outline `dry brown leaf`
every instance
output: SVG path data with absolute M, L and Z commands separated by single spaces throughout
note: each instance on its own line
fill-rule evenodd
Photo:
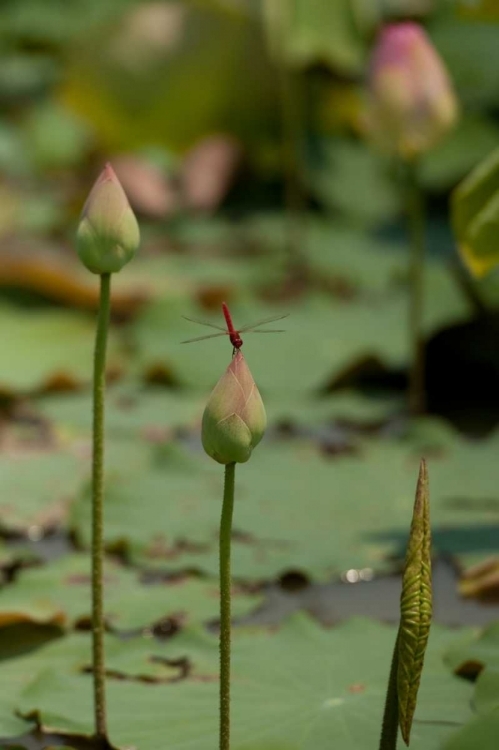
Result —
M 97 309 L 99 298 L 99 288 L 93 276 L 82 267 L 76 256 L 72 259 L 60 249 L 30 242 L 11 239 L 0 244 L 0 288 L 16 288 L 36 292 L 48 298 L 75 308 L 88 309 Z M 120 285 L 113 289 L 112 302 L 113 312 L 121 316 L 130 316 L 150 298 L 150 291 L 145 286 L 124 288 Z

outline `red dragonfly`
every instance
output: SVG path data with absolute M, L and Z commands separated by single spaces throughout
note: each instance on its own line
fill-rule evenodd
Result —
M 236 330 L 233 324 L 230 312 L 225 302 L 222 302 L 222 309 L 226 324 L 225 328 L 221 326 L 194 318 L 183 316 L 186 320 L 210 327 L 215 329 L 219 332 L 189 339 L 180 343 L 190 343 L 222 336 L 227 335 L 233 347 L 233 354 L 242 347 L 243 341 L 240 334 L 252 332 L 265 333 L 279 333 L 285 331 L 272 329 L 265 329 L 261 330 L 260 326 L 288 317 L 289 313 L 279 315 L 266 318 L 240 328 Z

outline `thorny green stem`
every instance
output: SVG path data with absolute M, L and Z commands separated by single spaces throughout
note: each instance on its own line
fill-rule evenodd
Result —
M 399 637 L 397 633 L 393 654 L 386 696 L 379 750 L 396 750 L 397 744 L 399 720 L 397 680 L 398 664 L 398 655 Z
M 424 295 L 425 230 L 426 226 L 425 205 L 423 196 L 418 177 L 418 163 L 406 163 L 406 199 L 408 226 L 410 237 L 411 256 L 410 261 L 410 274 L 409 333 L 410 340 L 411 356 L 409 379 L 409 406 L 411 413 L 416 415 L 424 413 L 426 406 L 425 381 L 425 357 L 422 324 Z
M 103 594 L 103 472 L 104 450 L 104 409 L 106 353 L 110 311 L 110 273 L 101 274 L 100 299 L 97 326 L 94 361 L 93 400 L 93 446 L 92 469 L 92 625 L 95 731 L 96 739 L 105 744 L 107 737 L 106 704 L 105 695 L 104 633 Z
M 230 746 L 230 682 L 231 616 L 231 538 L 234 497 L 235 463 L 226 464 L 225 473 L 223 503 L 221 519 L 219 547 L 220 565 L 220 735 L 219 746 L 220 750 L 229 750 Z

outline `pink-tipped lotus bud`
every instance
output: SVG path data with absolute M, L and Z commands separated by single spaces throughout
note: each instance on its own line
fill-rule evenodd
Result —
M 369 134 L 382 150 L 389 153 L 394 153 L 405 159 L 412 159 L 432 148 L 456 123 L 459 111 L 458 104 L 452 85 L 444 65 L 425 32 L 418 24 L 411 22 L 389 24 L 382 30 L 372 56 L 369 80 L 369 104 L 367 122 Z
M 99 274 L 118 272 L 134 255 L 139 245 L 140 237 L 138 224 L 124 191 L 111 165 L 107 164 L 92 188 L 83 209 L 77 233 L 77 248 L 79 257 L 87 268 L 94 273 Z
M 242 353 L 237 351 L 226 371 L 215 387 L 209 399 L 203 415 L 202 426 L 202 443 L 207 454 L 222 465 L 235 462 L 244 463 L 250 458 L 253 449 L 262 439 L 266 426 L 266 413 L 260 394 Z

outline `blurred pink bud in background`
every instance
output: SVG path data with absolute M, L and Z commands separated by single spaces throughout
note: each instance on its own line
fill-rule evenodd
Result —
M 405 159 L 412 159 L 427 151 L 440 141 L 456 123 L 459 112 L 458 102 L 444 64 L 422 27 L 412 21 L 387 25 L 381 32 L 372 55 L 369 77 L 369 98 L 367 127 L 372 140 L 385 152 L 397 154 Z

